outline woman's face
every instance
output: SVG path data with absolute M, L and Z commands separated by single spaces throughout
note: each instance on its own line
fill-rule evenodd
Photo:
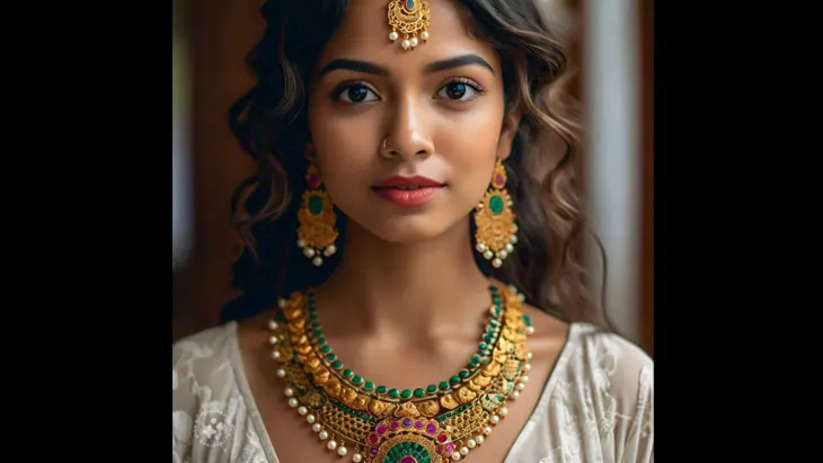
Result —
M 504 124 L 503 78 L 499 55 L 490 45 L 470 36 L 455 1 L 431 0 L 431 23 L 428 40 L 410 51 L 404 51 L 398 42 L 390 42 L 385 0 L 352 0 L 349 5 L 340 27 L 320 55 L 311 88 L 309 122 L 318 168 L 331 199 L 350 219 L 373 234 L 389 242 L 411 242 L 434 238 L 464 220 L 482 197 L 489 184 L 496 158 L 505 159 L 509 154 L 513 133 L 512 124 Z M 400 188 L 380 188 L 381 182 L 393 176 L 423 176 L 443 186 L 410 191 Z

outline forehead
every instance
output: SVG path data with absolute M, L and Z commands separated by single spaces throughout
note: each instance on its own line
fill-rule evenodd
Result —
M 391 28 L 388 21 L 387 8 L 388 0 L 351 0 L 345 12 L 340 26 L 328 43 L 321 54 L 317 64 L 317 70 L 333 59 L 341 58 L 358 59 L 373 62 L 389 69 L 391 73 L 422 69 L 428 63 L 461 55 L 472 53 L 479 55 L 492 65 L 495 70 L 499 69 L 499 59 L 495 50 L 481 38 L 471 34 L 469 19 L 455 0 L 429 0 L 431 11 L 431 24 L 428 30 L 430 38 L 410 51 L 403 50 L 399 43 L 403 37 L 394 43 L 388 38 Z

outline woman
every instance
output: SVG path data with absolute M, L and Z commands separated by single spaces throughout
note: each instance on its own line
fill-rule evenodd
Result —
M 555 91 L 567 65 L 564 50 L 530 0 L 500 2 L 439 0 L 343 0 L 319 2 L 269 2 L 261 9 L 267 21 L 265 36 L 249 58 L 260 82 L 231 109 L 231 123 L 243 146 L 259 162 L 259 173 L 239 187 L 233 205 L 248 247 L 236 264 L 234 285 L 244 293 L 223 310 L 227 323 L 179 341 L 174 347 L 173 461 L 210 462 L 382 461 L 403 463 L 468 459 L 477 462 L 652 461 L 652 360 L 637 347 L 603 328 L 587 294 L 579 253 L 585 225 L 572 184 L 577 127 Z M 566 143 L 559 157 L 548 141 L 556 135 Z

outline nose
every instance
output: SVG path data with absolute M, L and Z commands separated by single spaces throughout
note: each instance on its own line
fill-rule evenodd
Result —
M 404 160 L 425 159 L 435 152 L 432 140 L 427 128 L 420 105 L 412 96 L 404 98 L 398 102 L 385 137 L 381 142 L 380 151 L 381 157 L 388 159 L 400 159 Z

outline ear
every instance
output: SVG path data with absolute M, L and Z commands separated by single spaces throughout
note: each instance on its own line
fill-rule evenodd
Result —
M 496 159 L 503 161 L 509 157 L 511 152 L 512 143 L 518 129 L 522 115 L 522 111 L 518 108 L 508 112 L 504 117 L 499 138 L 496 156 Z

